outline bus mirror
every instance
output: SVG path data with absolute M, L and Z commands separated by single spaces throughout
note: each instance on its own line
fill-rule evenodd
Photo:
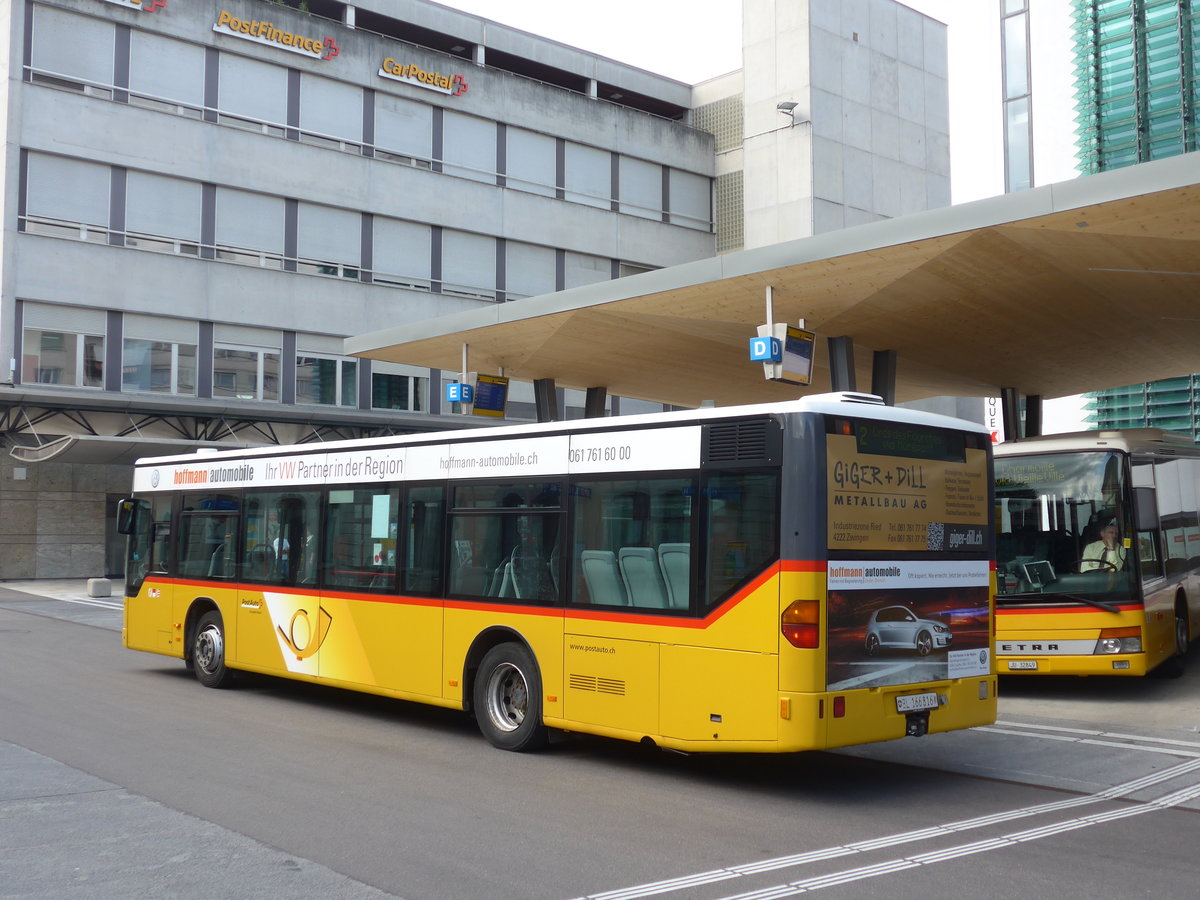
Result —
M 135 529 L 136 514 L 138 505 L 137 501 L 132 499 L 124 499 L 118 502 L 117 513 L 117 532 L 124 535 L 132 534 Z
M 1147 532 L 1157 530 L 1160 526 L 1155 491 L 1154 487 L 1134 487 L 1134 497 L 1136 530 L 1140 532 Z

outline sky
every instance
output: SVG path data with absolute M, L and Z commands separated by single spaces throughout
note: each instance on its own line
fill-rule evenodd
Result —
M 437 0 L 449 6 L 688 83 L 695 83 L 742 68 L 741 49 L 741 0 L 605 0 L 601 16 L 593 5 L 552 0 Z M 1000 51 L 999 40 L 1000 0 L 900 0 L 908 6 L 947 24 L 950 89 L 952 200 L 956 204 L 1003 194 Z M 1031 56 L 1033 68 L 1035 183 L 1041 185 L 1075 178 L 1069 0 L 1031 0 Z M 1077 397 L 1045 402 L 1044 427 L 1048 433 L 1082 429 L 1081 402 Z

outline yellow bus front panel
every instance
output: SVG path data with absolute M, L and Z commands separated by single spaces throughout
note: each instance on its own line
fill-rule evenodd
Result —
M 172 583 L 146 578 L 136 595 L 125 598 L 123 614 L 123 641 L 126 648 L 180 656 L 181 646 L 177 648 L 173 639 L 172 614 L 173 588 Z
M 1088 608 L 1063 612 L 1044 610 L 1024 612 L 1004 610 L 997 615 L 996 657 L 998 674 L 1011 675 L 1144 675 L 1169 655 L 1163 648 L 1168 639 L 1173 649 L 1173 619 L 1166 628 L 1146 629 L 1148 615 L 1141 609 L 1125 609 L 1118 613 Z M 1095 652 L 1102 638 L 1114 641 L 1127 641 L 1135 637 L 1142 650 L 1133 652 Z

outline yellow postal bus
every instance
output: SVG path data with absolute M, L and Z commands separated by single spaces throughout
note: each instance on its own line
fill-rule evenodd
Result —
M 549 727 L 644 742 L 683 751 L 781 752 L 840 746 L 973 726 L 994 721 L 990 445 L 983 429 L 958 420 L 887 407 L 867 395 L 827 395 L 786 403 L 178 456 L 138 461 L 132 497 L 121 502 L 120 527 L 130 536 L 123 637 L 126 647 L 181 658 L 207 687 L 227 686 L 235 670 L 263 673 L 471 711 L 488 741 L 519 751 L 543 744 Z
M 1026 674 L 1110 675 L 1181 674 L 1188 644 L 1200 629 L 1200 452 L 1189 439 L 1154 428 L 1039 437 L 998 446 L 995 461 L 997 516 L 997 652 L 999 673 Z

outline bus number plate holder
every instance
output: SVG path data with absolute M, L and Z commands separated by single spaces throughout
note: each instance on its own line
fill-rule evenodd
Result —
M 1036 670 L 1038 667 L 1038 662 L 1035 660 L 1012 660 L 1007 663 L 1008 670 Z
M 937 709 L 939 705 L 938 695 L 934 692 L 922 693 L 896 696 L 896 710 L 901 713 L 907 713 Z

